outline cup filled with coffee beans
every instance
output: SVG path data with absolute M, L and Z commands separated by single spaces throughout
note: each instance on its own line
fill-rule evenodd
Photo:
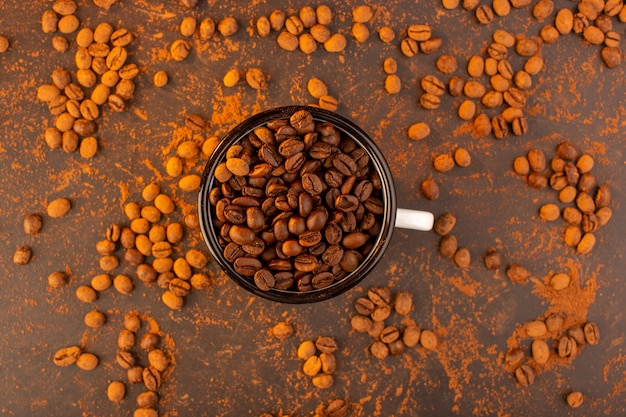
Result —
M 325 300 L 345 292 L 363 279 L 383 256 L 395 227 L 427 231 L 433 227 L 433 213 L 398 208 L 391 172 L 382 154 L 372 139 L 354 123 L 336 113 L 308 106 L 289 106 L 268 110 L 254 115 L 235 127 L 222 139 L 205 167 L 198 199 L 198 210 L 202 235 L 214 259 L 235 282 L 250 292 L 270 300 L 289 303 L 307 303 Z

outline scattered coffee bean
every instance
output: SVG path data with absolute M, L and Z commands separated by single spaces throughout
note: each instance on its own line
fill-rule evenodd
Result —
M 421 191 L 425 198 L 429 200 L 436 200 L 439 196 L 439 188 L 436 182 L 433 178 L 427 178 L 422 181 L 421 186 Z
M 577 391 L 573 391 L 567 395 L 566 400 L 567 404 L 572 408 L 577 408 L 581 406 L 582 405 L 584 401 L 584 397 L 582 393 Z
M 527 386 L 533 384 L 535 375 L 531 367 L 527 365 L 522 365 L 515 369 L 515 376 L 518 382 L 523 386 Z
M 499 252 L 494 248 L 490 248 L 483 256 L 483 260 L 486 268 L 490 270 L 496 270 L 500 268 L 502 264 L 502 258 Z
M 124 383 L 120 381 L 112 381 L 107 388 L 107 398 L 111 401 L 116 403 L 121 402 L 124 398 L 126 393 L 126 389 Z
M 508 266 L 506 272 L 507 276 L 513 283 L 517 283 L 521 284 L 526 283 L 531 276 L 531 272 L 522 266 L 518 264 L 513 263 Z

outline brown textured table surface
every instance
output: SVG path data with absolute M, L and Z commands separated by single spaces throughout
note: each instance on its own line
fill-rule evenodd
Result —
M 0 412 L 9 416 L 95 416 L 132 415 L 140 385 L 127 384 L 127 399 L 116 405 L 105 397 L 109 381 L 126 379 L 126 372 L 114 362 L 124 313 L 136 310 L 162 337 L 161 345 L 173 361 L 164 376 L 158 408 L 160 416 L 312 415 L 336 397 L 349 401 L 352 416 L 482 416 L 561 415 L 614 416 L 626 414 L 626 335 L 623 238 L 626 228 L 621 209 L 624 203 L 626 99 L 624 65 L 609 70 L 600 57 L 601 45 L 592 45 L 573 32 L 539 48 L 545 67 L 535 76 L 524 111 L 528 121 L 528 133 L 497 140 L 490 134 L 482 137 L 456 115 L 463 98 L 444 94 L 437 110 L 419 108 L 420 80 L 430 73 L 446 83 L 455 74 L 468 81 L 467 60 L 472 55 L 485 56 L 496 28 L 535 40 L 561 7 L 576 11 L 574 2 L 555 0 L 555 11 L 541 22 L 533 17 L 531 4 L 481 26 L 472 10 L 445 10 L 439 2 L 392 1 L 375 4 L 368 41 L 358 44 L 350 34 L 354 4 L 332 4 L 331 31 L 345 34 L 348 41 L 343 53 L 327 53 L 321 45 L 311 56 L 278 48 L 275 31 L 263 39 L 255 33 L 253 21 L 279 7 L 278 2 L 202 2 L 190 10 L 173 1 L 121 0 L 105 11 L 91 1 L 81 0 L 76 14 L 84 28 L 106 22 L 134 33 L 127 60 L 139 66 L 135 93 L 124 112 L 115 113 L 105 105 L 97 122 L 98 153 L 91 159 L 47 147 L 42 132 L 54 122 L 45 104 L 37 101 L 37 87 L 50 83 L 50 72 L 61 66 L 75 72 L 75 33 L 66 35 L 71 48 L 63 54 L 52 49 L 52 34 L 41 32 L 41 16 L 53 3 L 6 1 L 0 5 L 0 34 L 9 38 L 10 49 L 1 54 L 0 101 L 0 196 L 0 310 Z M 471 255 L 470 267 L 462 269 L 438 254 L 439 235 L 397 229 L 382 261 L 360 285 L 333 300 L 311 305 L 282 305 L 251 296 L 228 279 L 214 262 L 202 269 L 213 281 L 210 289 L 191 291 L 182 310 L 172 311 L 160 301 L 163 289 L 137 281 L 133 267 L 124 262 L 110 274 L 126 274 L 136 282 L 130 296 L 108 288 L 94 303 L 79 302 L 74 291 L 101 273 L 96 245 L 110 224 L 129 225 L 122 206 L 133 201 L 143 204 L 141 190 L 152 181 L 175 200 L 178 209 L 163 222 L 179 221 L 195 210 L 196 192 L 182 192 L 165 170 L 165 163 L 182 140 L 220 136 L 246 117 L 266 108 L 314 102 L 305 85 L 312 76 L 322 79 L 339 103 L 337 112 L 355 121 L 376 140 L 392 169 L 400 207 L 427 209 L 437 216 L 449 211 L 458 218 L 453 233 Z M 513 160 L 534 148 L 542 150 L 549 162 L 563 139 L 594 158 L 593 175 L 611 188 L 613 218 L 595 233 L 597 240 L 592 252 L 582 255 L 563 244 L 564 219 L 548 222 L 539 219 L 539 208 L 548 202 L 562 205 L 551 188 L 532 189 L 513 170 Z M 419 346 L 379 361 L 369 353 L 370 336 L 350 330 L 353 302 L 375 284 L 413 293 L 415 306 L 409 318 L 437 335 L 438 345 L 433 352 Z M 542 366 L 530 359 L 531 338 L 525 337 L 524 323 L 555 313 L 564 314 L 567 326 L 595 321 L 601 333 L 598 345 L 581 347 L 575 359 L 560 359 L 553 347 L 563 332 L 550 334 L 551 358 Z M 295 353 L 299 343 L 328 335 L 338 342 L 337 367 L 332 388 L 315 389 Z M 184 16 L 219 20 L 231 15 L 239 21 L 239 31 L 229 38 L 193 39 L 189 58 L 179 63 L 169 57 L 169 44 L 182 37 L 177 28 Z M 409 24 L 429 24 L 443 42 L 438 52 L 406 58 L 398 48 Z M 99 357 L 99 366 L 91 372 L 53 364 L 55 351 L 75 344 Z M 229 89 L 221 83 L 228 69 L 260 68 L 271 77 L 267 90 L 255 91 L 243 82 Z M 537 375 L 533 385 L 521 387 L 503 360 L 507 350 L 519 346 Z M 465 147 L 472 157 L 471 166 L 440 173 L 432 169 L 434 155 Z M 383 60 L 395 57 L 403 89 L 395 96 L 384 92 Z M 193 248 L 207 252 L 198 229 L 188 228 L 174 258 Z M 73 207 L 64 218 L 46 216 L 47 203 L 58 197 L 69 198 Z M 527 283 L 512 283 L 504 273 L 509 262 L 525 266 L 533 275 Z M 23 233 L 22 219 L 31 212 L 43 216 L 42 232 L 33 236 Z M 185 125 L 185 117 L 192 112 L 209 120 L 209 128 L 193 136 Z M 83 324 L 83 316 L 94 308 L 106 314 L 108 323 L 94 331 Z M 492 246 L 504 256 L 501 269 L 487 271 L 481 257 Z M 420 142 L 408 139 L 407 128 L 418 121 L 430 124 L 431 134 Z M 434 61 L 443 54 L 455 57 L 459 68 L 450 76 L 438 72 Z M 440 198 L 430 201 L 421 194 L 420 182 L 430 176 L 440 185 Z M 566 272 L 573 278 L 566 290 L 554 291 L 549 284 L 552 274 Z M 22 244 L 33 249 L 28 265 L 13 264 L 13 253 Z M 67 271 L 69 283 L 59 288 L 49 287 L 47 277 L 53 271 Z M 272 326 L 288 321 L 295 332 L 282 341 L 271 335 Z M 564 397 L 572 391 L 581 391 L 586 399 L 580 409 L 569 408 Z M 287 1 L 279 4 L 288 15 L 318 3 Z M 394 42 L 381 43 L 376 31 L 385 24 L 396 31 Z M 153 74 L 164 69 L 171 80 L 163 89 L 153 86 Z M 526 58 L 508 49 L 514 71 L 522 69 Z M 189 173 L 201 173 L 206 155 L 188 165 Z M 615 32 L 624 36 L 624 25 L 616 16 L 610 18 Z M 491 117 L 503 110 L 479 107 Z M 477 79 L 488 86 L 487 75 Z

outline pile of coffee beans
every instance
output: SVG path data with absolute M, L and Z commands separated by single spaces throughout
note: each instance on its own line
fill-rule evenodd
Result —
M 605 184 L 598 185 L 598 181 L 591 171 L 594 165 L 594 158 L 588 154 L 581 154 L 569 141 L 563 141 L 556 146 L 556 155 L 548 162 L 543 152 L 538 149 L 531 149 L 527 155 L 517 157 L 514 161 L 513 168 L 516 173 L 523 176 L 530 187 L 538 189 L 549 187 L 558 192 L 558 201 L 563 205 L 571 205 L 563 207 L 553 203 L 549 203 L 542 206 L 539 211 L 539 217 L 546 222 L 553 221 L 561 217 L 569 224 L 564 228 L 563 238 L 565 245 L 576 249 L 578 254 L 587 254 L 594 248 L 596 241 L 595 232 L 601 227 L 607 224 L 612 217 L 610 188 Z
M 225 17 L 217 22 L 212 17 L 205 17 L 199 23 L 194 16 L 185 16 L 182 20 L 179 26 L 179 33 L 184 37 L 173 41 L 169 48 L 171 58 L 175 61 L 183 61 L 188 57 L 194 43 L 187 38 L 195 37 L 202 41 L 207 41 L 211 39 L 216 39 L 218 34 L 225 38 L 235 35 L 239 29 L 239 23 L 234 17 L 230 16 Z
M 347 40 L 343 34 L 331 32 L 329 26 L 333 18 L 332 10 L 327 5 L 320 5 L 315 9 L 310 6 L 303 6 L 297 14 L 287 15 L 284 11 L 277 9 L 271 12 L 270 16 L 260 16 L 255 23 L 257 35 L 262 38 L 269 36 L 271 32 L 280 32 L 275 40 L 280 48 L 290 52 L 298 49 L 307 55 L 316 52 L 319 43 L 328 52 L 335 53 L 343 51 L 347 44 Z
M 84 351 L 81 347 L 75 345 L 66 347 L 60 349 L 54 354 L 53 359 L 54 364 L 61 367 L 69 366 L 74 364 L 83 370 L 90 371 L 96 368 L 99 363 L 98 357 L 92 353 Z
M 369 348 L 370 354 L 379 359 L 384 359 L 390 355 L 399 355 L 407 348 L 415 347 L 419 343 L 423 347 L 429 350 L 436 350 L 437 338 L 434 332 L 430 330 L 423 330 L 408 317 L 413 309 L 413 296 L 410 292 L 398 291 L 394 295 L 389 287 L 376 286 L 369 289 L 366 296 L 357 298 L 354 305 L 357 314 L 351 317 L 351 326 L 354 331 L 361 333 L 367 333 L 374 339 Z M 386 321 L 394 313 L 405 318 L 403 329 L 395 324 L 387 325 Z
M 246 137 L 231 146 L 226 153 L 226 160 L 217 165 L 214 172 L 215 184 L 208 195 L 217 233 L 224 257 L 238 274 L 253 279 L 257 287 L 265 292 L 271 289 L 303 292 L 321 289 L 341 280 L 356 269 L 369 252 L 380 231 L 384 204 L 381 198 L 381 180 L 371 163 L 367 151 L 330 123 L 315 121 L 308 109 L 297 110 L 289 119 L 274 120 L 256 128 Z
M 139 69 L 135 63 L 127 63 L 128 54 L 126 47 L 133 41 L 133 36 L 128 30 L 123 28 L 116 30 L 108 23 L 104 22 L 97 25 L 94 30 L 84 27 L 77 32 L 75 41 L 77 48 L 74 58 L 76 72 L 60 67 L 55 69 L 51 75 L 52 83 L 40 85 L 37 90 L 37 97 L 39 101 L 46 103 L 51 114 L 55 117 L 53 126 L 47 128 L 44 133 L 45 142 L 52 149 L 60 148 L 69 153 L 79 150 L 81 157 L 92 158 L 98 151 L 98 141 L 95 135 L 97 128 L 96 120 L 100 117 L 101 107 L 106 104 L 114 112 L 124 111 L 127 107 L 127 102 L 133 98 L 135 90 L 134 78 L 139 74 Z M 76 4 L 71 0 L 56 0 L 52 9 L 44 13 L 44 31 L 56 30 L 52 24 L 46 22 L 53 19 L 57 12 L 75 10 Z M 59 31 L 65 18 L 76 17 L 71 14 L 62 17 L 58 22 Z M 78 20 L 75 28 L 69 34 L 78 29 Z
M 554 313 L 545 318 L 531 321 L 523 324 L 523 336 L 531 338 L 530 351 L 529 355 L 521 347 L 516 347 L 508 351 L 505 357 L 505 363 L 508 368 L 513 370 L 514 376 L 521 385 L 527 386 L 533 383 L 537 372 L 551 361 L 559 359 L 571 362 L 585 345 L 595 345 L 599 343 L 600 334 L 597 324 L 590 322 L 576 324 L 564 329 L 566 318 L 562 314 Z
M 164 381 L 172 370 L 170 365 L 172 361 L 171 354 L 161 347 L 162 335 L 155 321 L 150 318 L 148 327 L 140 338 L 139 333 L 143 320 L 137 311 L 126 312 L 123 320 L 124 328 L 119 332 L 117 341 L 118 349 L 115 360 L 118 366 L 126 371 L 126 379 L 128 384 L 143 384 L 145 390 L 136 396 L 136 406 L 143 411 L 135 412 L 135 415 L 157 416 L 158 414 L 155 408 L 159 401 L 158 391 L 162 388 Z M 125 398 L 126 387 L 123 381 L 114 381 L 109 384 L 107 391 L 107 398 L 113 402 L 120 402 Z M 142 366 L 141 352 L 145 355 L 146 359 Z
M 123 250 L 123 262 L 135 268 L 136 278 L 148 285 L 155 282 L 159 287 L 165 290 L 162 296 L 163 303 L 174 310 L 182 308 L 185 296 L 195 289 L 205 289 L 211 287 L 212 279 L 202 271 L 210 259 L 198 249 L 189 249 L 183 254 L 178 246 L 182 242 L 184 235 L 184 228 L 182 224 L 169 220 L 167 216 L 175 211 L 175 205 L 171 198 L 160 191 L 160 186 L 155 182 L 144 187 L 142 194 L 145 205 L 134 202 L 127 203 L 124 207 L 124 211 L 130 223 L 126 225 L 111 224 L 107 229 L 105 238 L 97 243 L 96 250 L 101 256 L 99 264 L 104 273 L 94 276 L 90 285 L 82 285 L 77 291 L 77 296 L 81 301 L 90 302 L 95 301 L 98 292 L 107 290 L 111 285 L 120 293 L 128 295 L 133 291 L 134 285 L 133 279 L 125 274 L 110 275 L 120 266 L 120 259 L 116 252 Z M 193 215 L 189 220 L 188 227 L 196 227 L 195 219 Z
M 165 379 L 172 371 L 172 359 L 171 354 L 160 346 L 163 335 L 159 328 L 158 324 L 152 317 L 142 316 L 135 311 L 125 313 L 123 320 L 124 328 L 118 334 L 115 361 L 119 367 L 126 371 L 126 383 L 122 380 L 114 380 L 109 382 L 106 391 L 107 398 L 112 402 L 119 403 L 125 399 L 127 391 L 127 384 L 144 384 L 145 390 L 137 395 L 136 402 L 139 411 L 135 411 L 135 416 L 159 416 L 155 408 L 159 401 L 158 391 L 162 386 Z M 75 364 L 81 369 L 88 371 L 95 369 L 99 363 L 98 357 L 92 353 L 87 352 L 79 346 L 69 346 L 60 349 L 55 353 L 52 360 L 56 366 L 65 367 Z M 94 329 L 102 327 L 107 321 L 106 315 L 100 311 L 94 310 L 85 315 L 84 321 L 87 326 Z M 145 352 L 147 366 L 141 365 L 140 352 Z M 139 337 L 142 322 L 148 322 L 144 333 Z
M 304 361 L 302 368 L 303 373 L 311 378 L 312 384 L 316 387 L 322 389 L 330 388 L 334 383 L 334 379 L 333 375 L 336 369 L 336 360 L 334 353 L 337 349 L 337 343 L 333 338 L 325 336 L 320 336 L 315 341 L 309 340 L 303 341 L 299 346 L 297 350 L 297 357 Z
M 406 30 L 406 37 L 400 40 L 400 52 L 407 57 L 414 57 L 419 53 L 430 54 L 436 52 L 441 48 L 443 41 L 441 37 L 433 35 L 431 26 L 427 24 L 411 24 Z
M 321 108 L 331 111 L 336 111 L 339 103 L 337 99 L 330 95 L 329 94 L 328 89 L 325 83 L 321 79 L 314 77 L 309 79 L 307 83 L 307 89 L 310 95 L 314 98 L 318 100 L 317 105 Z
M 455 265 L 459 266 L 461 268 L 466 269 L 469 267 L 471 260 L 471 255 L 468 248 L 462 247 L 458 247 L 458 242 L 456 237 L 451 233 L 456 224 L 456 217 L 451 213 L 447 212 L 436 218 L 433 229 L 436 233 L 442 237 L 439 243 L 439 252 L 443 257 L 451 258 Z

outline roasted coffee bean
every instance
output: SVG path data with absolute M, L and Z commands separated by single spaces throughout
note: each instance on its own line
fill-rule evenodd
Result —
M 456 237 L 450 234 L 446 234 L 441 238 L 439 246 L 439 251 L 442 256 L 452 258 L 457 251 L 458 246 Z
M 500 253 L 494 248 L 490 248 L 483 256 L 483 260 L 487 269 L 492 270 L 496 270 L 500 268 L 502 263 L 502 259 Z
M 518 264 L 512 263 L 507 268 L 506 274 L 513 283 L 523 283 L 527 282 L 531 275 L 530 271 Z
M 593 322 L 589 322 L 584 325 L 583 330 L 586 342 L 590 344 L 590 345 L 594 345 L 598 344 L 600 335 L 599 332 L 598 326 L 594 323 Z
M 248 257 L 240 257 L 235 260 L 233 264 L 234 267 L 237 272 L 245 276 L 254 276 L 256 272 L 262 268 L 261 262 L 255 258 Z
M 576 340 L 574 338 L 567 336 L 563 336 L 559 341 L 558 345 L 557 350 L 558 355 L 563 358 L 572 358 L 576 356 L 578 349 Z
M 521 385 L 525 386 L 532 385 L 534 381 L 535 374 L 531 367 L 527 365 L 520 365 L 515 371 L 515 376 L 517 380 Z
M 143 373 L 142 371 L 143 382 L 146 388 L 150 391 L 156 391 L 160 388 L 162 381 L 160 372 L 150 365 L 149 367 L 144 368 Z
M 456 223 L 456 217 L 451 213 L 445 213 L 438 217 L 434 225 L 434 229 L 436 233 L 442 236 L 446 235 L 450 233 L 454 227 Z

